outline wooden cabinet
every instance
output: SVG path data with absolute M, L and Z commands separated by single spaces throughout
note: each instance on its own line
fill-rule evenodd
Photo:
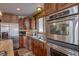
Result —
M 46 44 L 35 39 L 32 39 L 31 46 L 32 44 L 32 52 L 37 56 L 46 56 L 47 54 L 47 50 L 45 45 Z
M 75 3 L 58 3 L 57 6 L 58 6 L 58 10 L 61 10 L 72 6 L 73 5 L 77 4 Z
M 19 48 L 28 48 L 27 45 L 28 41 L 27 43 L 27 39 L 26 36 L 19 36 Z
M 44 9 L 47 16 L 48 15 L 57 11 L 57 3 L 45 3 L 44 5 Z
M 19 46 L 20 48 L 24 48 L 24 44 L 23 46 L 24 41 L 23 36 L 20 36 L 19 39 Z
M 1 22 L 13 23 L 18 23 L 18 16 L 12 14 L 4 13 L 3 14 L 1 18 L 0 16 Z
M 16 23 L 18 23 L 18 16 L 14 15 L 12 16 L 11 17 L 11 22 Z
M 45 3 L 44 6 L 45 14 L 48 15 L 52 13 L 52 14 L 58 11 L 65 9 L 74 5 L 77 5 L 77 3 Z

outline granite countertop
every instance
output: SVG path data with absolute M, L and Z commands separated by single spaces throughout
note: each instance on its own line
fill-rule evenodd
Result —
M 14 55 L 13 48 L 13 41 L 9 39 L 10 40 L 1 40 L 0 43 L 0 51 L 6 52 L 7 53 L 6 56 L 13 56 Z
M 35 36 L 30 36 L 30 37 L 35 39 L 44 43 L 46 43 L 46 37 L 42 36 L 41 37 Z

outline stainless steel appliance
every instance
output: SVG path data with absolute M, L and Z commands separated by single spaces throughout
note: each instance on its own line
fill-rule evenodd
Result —
M 4 40 L 8 39 L 12 39 L 13 40 L 13 44 L 14 48 L 15 49 L 19 48 L 19 24 L 17 23 L 0 23 L 0 30 L 1 40 L 2 40 L 6 39 Z
M 49 47 L 49 55 L 54 56 L 67 56 L 65 55 L 70 56 L 79 56 L 79 52 L 78 51 L 67 48 L 54 44 L 49 43 L 48 45 Z
M 78 6 L 74 6 L 70 8 L 59 12 L 48 16 L 46 18 L 47 22 L 46 23 L 47 28 L 46 26 L 47 32 L 47 37 L 52 38 L 52 39 L 60 41 L 65 42 L 72 44 L 79 45 L 79 40 L 78 42 L 79 38 L 78 40 L 78 32 L 79 32 L 78 28 L 79 30 L 78 25 L 79 19 L 78 10 Z
M 79 51 L 79 47 L 78 49 L 79 43 L 79 37 L 78 39 L 79 35 L 79 26 L 78 28 L 79 24 L 79 6 L 73 6 L 73 7 L 66 9 L 56 13 L 46 16 L 46 25 L 47 39 L 48 39 L 47 42 L 48 40 L 49 52 L 50 50 L 49 55 L 52 54 L 50 55 L 56 54 L 58 54 L 54 52 L 54 50 L 61 52 L 59 54 L 62 53 L 67 55 L 71 55 L 78 56 L 79 54 L 78 55 Z M 51 51 L 51 48 L 55 49 Z

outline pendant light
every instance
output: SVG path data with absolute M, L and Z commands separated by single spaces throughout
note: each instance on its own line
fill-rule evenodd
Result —
M 38 7 L 37 10 L 38 12 L 42 11 L 42 7 Z
M 40 4 L 39 4 L 37 8 L 37 12 L 39 12 L 43 11 L 44 4 L 42 3 Z

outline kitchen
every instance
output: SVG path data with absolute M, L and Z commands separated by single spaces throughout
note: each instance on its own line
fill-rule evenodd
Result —
M 0 2 L 0 56 L 79 56 L 79 47 L 78 49 L 79 44 L 79 40 L 78 36 L 79 32 L 78 28 L 79 20 L 79 4 L 77 3 L 3 3 L 1 4 Z M 9 50 L 10 49 L 12 50 Z

